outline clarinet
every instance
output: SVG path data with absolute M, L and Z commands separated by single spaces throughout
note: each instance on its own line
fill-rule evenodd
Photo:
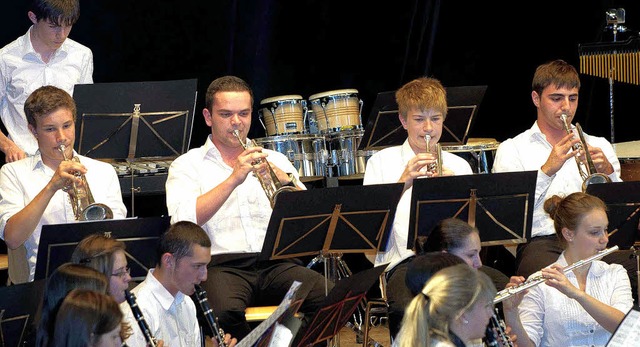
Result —
M 490 347 L 496 347 L 500 346 L 505 347 L 514 347 L 513 343 L 510 338 L 506 333 L 506 326 L 503 320 L 498 318 L 498 310 L 499 309 L 495 308 L 496 313 L 491 317 L 490 322 L 486 329 L 485 340 L 486 345 Z
M 225 340 L 225 333 L 222 328 L 218 328 L 217 319 L 214 315 L 213 311 L 210 307 L 208 300 L 206 291 L 199 285 L 195 283 L 195 295 L 205 317 L 209 327 L 214 336 L 213 336 L 217 342 L 219 347 L 227 347 Z
M 139 325 L 144 337 L 146 341 L 150 347 L 157 347 L 157 340 L 153 336 L 147 323 L 142 313 L 142 312 L 137 304 L 135 295 L 128 290 L 125 290 L 125 297 L 130 307 L 135 318 Z

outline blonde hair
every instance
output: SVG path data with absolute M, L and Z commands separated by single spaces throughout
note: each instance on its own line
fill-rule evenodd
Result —
M 420 294 L 416 295 L 407 307 L 404 315 L 401 328 L 397 338 L 396 345 L 402 347 L 429 347 L 432 339 L 450 341 L 449 332 L 449 324 L 478 303 L 492 302 L 496 293 L 496 289 L 490 278 L 485 274 L 475 270 L 466 264 L 458 264 L 443 269 L 435 273 L 433 277 L 426 283 Z
M 414 108 L 424 112 L 432 109 L 442 114 L 446 119 L 447 111 L 446 91 L 440 81 L 434 78 L 426 77 L 422 77 L 413 80 L 407 83 L 397 90 L 395 94 L 397 104 L 400 116 L 406 119 L 410 110 Z

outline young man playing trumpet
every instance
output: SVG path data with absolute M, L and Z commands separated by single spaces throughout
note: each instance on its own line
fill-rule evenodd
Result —
M 404 303 L 410 301 L 411 295 L 405 283 L 404 276 L 394 276 L 394 272 L 401 267 L 406 267 L 409 260 L 415 256 L 414 250 L 406 248 L 409 232 L 410 206 L 413 182 L 415 178 L 439 176 L 439 170 L 444 176 L 473 174 L 472 170 L 468 162 L 454 154 L 441 151 L 442 158 L 437 157 L 436 145 L 440 140 L 447 111 L 446 91 L 440 82 L 433 78 L 422 77 L 409 82 L 400 88 L 396 93 L 400 121 L 408 136 L 403 145 L 386 148 L 376 153 L 368 160 L 363 182 L 364 185 L 403 182 L 405 188 L 397 208 L 386 251 L 377 253 L 374 265 L 389 264 L 386 270 L 387 286 L 387 297 L 390 307 L 390 317 L 396 311 L 401 318 L 404 308 Z M 390 322 L 394 327 L 398 327 L 401 322 Z M 427 134 L 430 139 L 428 146 L 425 138 Z
M 27 99 L 24 107 L 28 122 L 28 126 L 38 142 L 38 149 L 36 155 L 3 165 L 0 171 L 0 236 L 6 243 L 10 252 L 9 275 L 13 283 L 33 281 L 39 241 L 42 225 L 49 224 L 67 223 L 77 220 L 70 199 L 75 187 L 89 189 L 82 186 L 84 176 L 90 187 L 96 203 L 102 203 L 110 208 L 114 218 L 125 218 L 127 211 L 123 202 L 119 183 L 115 169 L 109 164 L 78 155 L 74 151 L 76 107 L 74 101 L 68 93 L 58 87 L 44 86 L 35 90 Z M 62 144 L 67 158 L 78 157 L 80 162 L 65 160 L 61 148 Z
M 539 66 L 536 70 L 533 79 L 531 96 L 533 103 L 537 109 L 537 118 L 532 127 L 515 137 L 501 143 L 496 152 L 492 172 L 503 172 L 537 170 L 537 177 L 532 227 L 532 238 L 528 243 L 519 245 L 516 256 L 517 275 L 528 276 L 555 261 L 563 250 L 553 230 L 553 220 L 544 212 L 543 205 L 546 199 L 556 194 L 564 195 L 582 190 L 583 179 L 576 164 L 576 157 L 581 162 L 585 161 L 584 152 L 574 150 L 574 146 L 580 142 L 579 137 L 566 131 L 562 115 L 566 115 L 567 123 L 571 124 L 576 113 L 580 86 L 579 74 L 574 67 L 562 60 L 556 60 Z M 606 175 L 614 182 L 620 182 L 620 163 L 611 144 L 605 138 L 585 135 L 586 144 L 596 171 Z
M 245 317 L 245 309 L 251 305 L 278 305 L 295 279 L 302 283 L 299 293 L 306 298 L 300 308 L 307 320 L 322 305 L 325 295 L 325 281 L 322 275 L 291 260 L 279 261 L 259 261 L 258 256 L 262 249 L 272 209 L 271 204 L 275 196 L 268 197 L 262 186 L 271 175 L 267 174 L 269 164 L 280 186 L 292 185 L 300 189 L 306 188 L 298 180 L 297 170 L 283 154 L 258 147 L 245 147 L 250 127 L 254 100 L 252 90 L 246 82 L 236 76 L 224 76 L 213 81 L 208 87 L 203 114 L 206 124 L 211 127 L 211 132 L 202 147 L 192 149 L 174 160 L 169 168 L 166 190 L 167 207 L 173 223 L 184 220 L 198 224 L 208 233 L 212 243 L 211 252 L 212 258 L 208 271 L 208 279 L 201 284 L 208 294 L 208 299 L 224 331 L 241 340 L 251 331 Z

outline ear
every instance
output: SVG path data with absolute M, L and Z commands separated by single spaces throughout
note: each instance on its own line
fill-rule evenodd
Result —
M 563 236 L 565 240 L 569 241 L 573 239 L 575 235 L 575 232 L 565 227 L 563 227 L 561 231 Z
M 175 259 L 171 253 L 164 253 L 161 258 L 162 267 L 169 269 L 171 269 L 175 264 L 174 258 Z
M 405 130 L 407 129 L 407 122 L 406 117 L 403 117 L 399 112 L 398 117 L 402 125 Z
M 536 107 L 540 107 L 540 96 L 536 91 L 532 91 L 531 95 L 532 99 L 533 102 Z
M 35 128 L 30 124 L 28 124 L 28 128 L 32 134 L 36 137 L 37 137 L 37 133 Z
M 203 109 L 203 114 L 205 122 L 207 125 L 207 126 L 211 127 L 212 125 L 212 116 L 210 111 L 206 108 Z
M 36 24 L 37 22 L 37 18 L 35 14 L 31 11 L 28 12 L 28 17 L 33 24 Z

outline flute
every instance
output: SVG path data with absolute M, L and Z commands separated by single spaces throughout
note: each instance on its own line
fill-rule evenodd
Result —
M 498 292 L 495 297 L 493 303 L 495 304 L 500 302 L 522 291 L 537 285 L 544 282 L 547 279 L 541 275 L 531 278 L 520 285 L 504 289 Z M 581 260 L 576 262 L 571 265 L 564 268 L 563 271 L 565 274 L 574 269 L 583 266 L 601 258 L 619 249 L 617 245 L 599 252 L 592 256 Z

